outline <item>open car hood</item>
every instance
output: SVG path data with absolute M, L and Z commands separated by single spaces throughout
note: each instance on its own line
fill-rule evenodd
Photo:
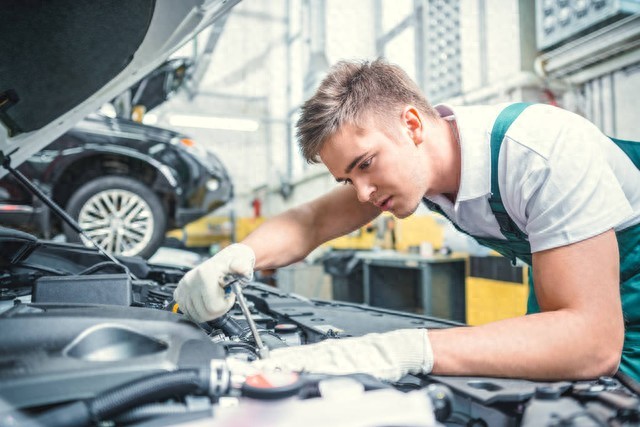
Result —
M 32 236 L 0 227 L 0 426 L 85 426 L 110 425 L 127 426 L 294 427 L 451 426 L 640 426 L 640 384 L 622 375 L 583 381 L 536 382 L 522 379 L 408 374 L 396 383 L 384 383 L 364 374 L 338 376 L 304 373 L 253 375 L 246 363 L 258 357 L 258 347 L 238 304 L 217 320 L 196 325 L 176 312 L 172 294 L 187 268 L 148 263 L 139 257 L 118 257 L 120 264 L 108 262 L 96 250 L 77 245 L 39 240 Z M 439 329 L 462 326 L 453 321 L 347 302 L 312 300 L 254 281 L 243 289 L 262 341 L 272 350 L 407 328 Z M 296 281 L 310 280 L 307 274 L 296 276 Z
M 10 155 L 12 166 L 17 166 L 70 128 L 85 116 L 128 88 L 157 67 L 173 52 L 199 32 L 216 21 L 241 0 L 138 0 L 134 2 L 107 0 L 98 2 L 69 0 L 43 1 L 6 0 L 0 3 L 0 51 L 4 53 L 0 65 L 0 162 Z M 0 168 L 0 179 L 8 172 Z

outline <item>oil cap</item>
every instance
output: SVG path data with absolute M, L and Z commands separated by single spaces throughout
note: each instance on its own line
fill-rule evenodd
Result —
M 295 324 L 282 323 L 275 325 L 274 330 L 278 333 L 294 333 L 298 331 L 298 326 Z
M 300 390 L 303 384 L 298 374 L 293 372 L 268 372 L 247 376 L 241 388 L 241 394 L 246 397 L 255 399 L 266 400 L 275 400 L 295 396 Z

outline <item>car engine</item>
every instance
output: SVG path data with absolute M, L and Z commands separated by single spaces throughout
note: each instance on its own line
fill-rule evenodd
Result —
M 0 228 L 0 426 L 169 425 L 246 426 L 437 426 L 448 425 L 481 426 L 628 426 L 640 424 L 639 384 L 625 376 L 603 377 L 588 381 L 537 382 L 515 379 L 421 375 L 408 375 L 393 385 L 363 374 L 338 376 L 287 372 L 260 373 L 249 363 L 257 358 L 256 344 L 239 307 L 213 322 L 195 324 L 182 316 L 171 302 L 174 288 L 186 270 L 178 267 L 150 264 L 140 258 L 118 257 L 118 263 L 107 260 L 96 251 L 79 245 L 41 241 L 26 233 Z M 254 281 L 243 290 L 263 342 L 271 349 L 405 328 L 445 328 L 462 325 L 451 321 L 350 303 L 312 300 Z

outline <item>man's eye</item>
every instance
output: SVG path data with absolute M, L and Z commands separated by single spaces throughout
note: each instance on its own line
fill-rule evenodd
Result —
M 352 183 L 352 181 L 350 179 L 346 179 L 340 182 L 344 185 L 351 185 Z
M 370 166 L 372 162 L 372 158 L 370 158 L 364 161 L 359 165 L 359 169 L 361 170 L 365 170 L 366 169 Z

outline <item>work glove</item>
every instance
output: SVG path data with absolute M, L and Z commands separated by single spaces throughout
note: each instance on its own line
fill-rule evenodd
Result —
M 395 382 L 407 374 L 431 373 L 433 365 L 433 353 L 426 329 L 403 329 L 385 333 L 374 333 L 355 338 L 331 339 L 316 344 L 275 349 L 270 352 L 269 358 L 255 361 L 251 364 L 264 371 L 280 370 L 291 371 L 304 371 L 308 372 L 340 375 L 358 373 L 366 373 L 383 380 Z
M 253 278 L 253 271 L 255 263 L 255 252 L 246 244 L 236 243 L 225 248 L 209 259 L 185 274 L 178 284 L 178 286 L 174 292 L 174 298 L 182 312 L 196 322 L 200 323 L 220 317 L 230 310 L 235 301 L 235 295 L 231 292 L 225 292 L 224 276 L 231 273 L 245 275 L 249 280 Z

